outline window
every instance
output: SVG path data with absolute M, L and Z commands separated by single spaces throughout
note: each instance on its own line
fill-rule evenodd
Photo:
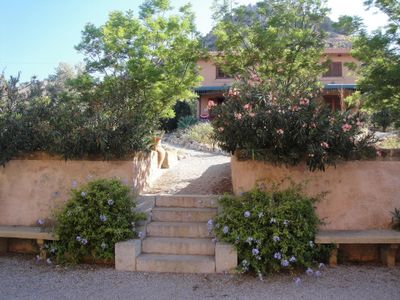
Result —
M 232 77 L 228 75 L 222 71 L 220 67 L 216 66 L 216 78 L 219 79 L 227 79 Z
M 328 70 L 324 75 L 323 73 L 323 77 L 342 77 L 342 63 L 340 62 L 331 62 L 331 63 Z

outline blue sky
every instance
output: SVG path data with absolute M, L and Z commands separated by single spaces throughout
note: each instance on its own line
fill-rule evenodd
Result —
M 74 64 L 78 63 L 84 59 L 74 48 L 80 41 L 81 31 L 86 23 L 90 22 L 99 25 L 103 24 L 107 19 L 109 12 L 115 10 L 126 10 L 130 9 L 137 13 L 139 5 L 143 3 L 143 0 L 0 0 L 1 7 L 0 16 L 0 72 L 4 72 L 6 76 L 15 75 L 21 70 L 21 81 L 27 81 L 32 75 L 37 75 L 39 79 L 43 79 L 53 72 L 59 62 Z M 383 15 L 372 12 L 366 12 L 362 4 L 363 0 L 328 0 L 328 5 L 332 8 L 331 17 L 335 19 L 342 14 L 358 15 L 362 16 L 371 30 L 384 25 L 385 19 Z M 179 7 L 188 2 L 192 3 L 195 12 L 198 30 L 203 33 L 207 33 L 212 26 L 210 7 L 212 6 L 213 0 L 171 0 L 173 7 Z M 254 0 L 238 0 L 238 2 L 245 4 L 257 2 Z

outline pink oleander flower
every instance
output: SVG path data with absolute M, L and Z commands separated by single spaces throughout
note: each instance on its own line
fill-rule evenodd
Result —
M 208 107 L 208 109 L 210 109 L 215 106 L 216 106 L 215 102 L 211 100 L 209 100 L 207 105 Z
M 323 142 L 320 144 L 322 148 L 327 149 L 329 148 L 329 144 L 327 142 Z
M 256 114 L 252 112 L 250 113 L 249 114 L 250 117 L 255 117 L 256 115 Z
M 309 105 L 309 100 L 307 99 L 301 99 L 299 103 L 301 105 L 305 106 Z
M 352 127 L 350 124 L 347 123 L 343 125 L 342 128 L 343 131 L 346 132 L 350 131 Z
M 218 131 L 222 133 L 224 130 L 224 128 L 223 127 L 219 127 L 218 130 Z
M 282 135 L 284 134 L 284 130 L 282 129 L 278 129 L 276 130 L 277 134 Z
M 236 120 L 241 120 L 242 118 L 242 114 L 240 113 L 235 113 L 234 116 Z
M 239 91 L 238 90 L 233 88 L 234 89 L 230 89 L 228 93 L 229 96 L 239 96 Z
M 246 104 L 242 107 L 246 110 L 250 110 L 251 109 L 251 105 L 248 103 L 249 104 Z

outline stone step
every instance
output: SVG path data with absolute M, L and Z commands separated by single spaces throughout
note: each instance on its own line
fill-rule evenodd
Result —
M 152 210 L 152 221 L 173 222 L 206 222 L 215 216 L 218 210 L 214 208 L 187 208 L 165 207 L 157 207 Z
M 204 222 L 152 222 L 147 225 L 147 232 L 148 236 L 161 237 L 180 237 L 197 238 L 201 238 L 212 237 L 208 230 L 207 224 Z
M 185 273 L 215 273 L 215 261 L 214 256 L 190 255 L 172 255 L 150 254 L 142 254 L 137 257 L 136 264 L 136 271 L 153 272 L 162 272 Z
M 191 255 L 215 255 L 215 243 L 213 243 L 211 239 L 203 238 L 204 239 L 189 238 L 147 237 L 142 242 L 142 252 L 146 253 L 161 254 Z
M 218 202 L 218 196 L 212 195 L 158 195 L 156 198 L 156 207 L 176 207 L 197 208 L 217 208 Z

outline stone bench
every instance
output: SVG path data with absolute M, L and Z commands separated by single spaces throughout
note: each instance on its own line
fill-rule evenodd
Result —
M 329 263 L 332 267 L 337 265 L 337 257 L 338 249 L 340 244 L 376 244 L 380 245 L 381 259 L 383 263 L 390 267 L 395 267 L 396 252 L 400 243 L 400 232 L 392 230 L 328 230 L 324 231 L 319 231 L 315 239 L 315 243 L 320 244 L 335 244 L 336 246 L 331 252 Z
M 8 238 L 31 239 L 35 239 L 40 249 L 40 258 L 46 258 L 46 253 L 44 249 L 44 240 L 58 240 L 58 238 L 53 232 L 47 231 L 40 227 L 18 226 L 8 226 L 0 225 L 0 254 L 7 252 L 8 248 Z

